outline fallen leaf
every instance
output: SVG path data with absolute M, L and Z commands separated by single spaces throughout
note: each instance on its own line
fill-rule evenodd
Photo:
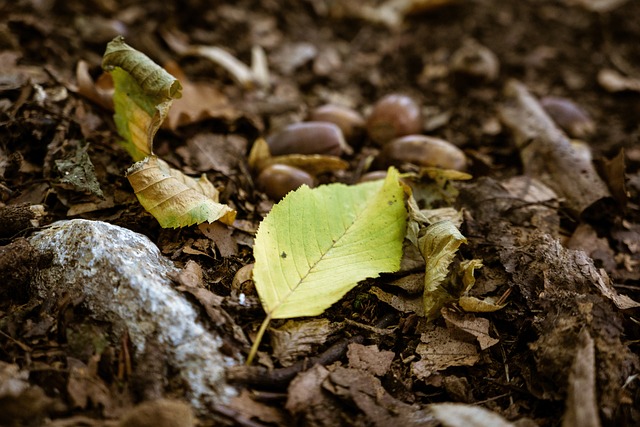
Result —
M 255 264 L 253 272 L 254 282 L 267 316 L 261 328 L 263 334 L 270 319 L 319 315 L 365 278 L 376 277 L 382 272 L 391 272 L 399 269 L 406 224 L 406 212 L 404 204 L 404 195 L 397 170 L 390 168 L 386 179 L 349 186 L 341 184 L 331 184 L 312 189 L 306 186 L 288 194 L 282 201 L 276 204 L 260 226 L 256 237 L 254 249 Z M 259 331 L 256 343 L 262 335 Z
M 398 171 L 390 169 L 387 179 L 351 186 L 333 184 L 311 189 L 305 186 L 291 193 L 276 205 L 261 224 L 257 234 L 254 250 L 255 259 L 254 276 L 256 287 L 267 312 L 273 319 L 318 315 L 339 299 L 359 281 L 369 277 L 377 277 L 380 272 L 393 272 L 399 268 L 406 213 L 403 200 L 403 191 L 398 181 Z
M 395 356 L 395 353 L 391 351 L 381 351 L 377 345 L 364 346 L 364 345 L 356 343 L 352 343 L 348 345 L 347 356 L 349 363 L 349 367 L 366 371 L 378 377 L 383 376 L 388 372 Z
M 108 44 L 103 59 L 102 65 L 105 70 L 110 72 L 113 79 L 115 89 L 113 98 L 115 111 L 114 118 L 119 134 L 125 139 L 122 143 L 124 147 L 136 162 L 153 153 L 153 138 L 167 115 L 173 99 L 181 98 L 181 86 L 180 82 L 142 53 L 132 48 L 125 43 L 123 37 L 118 36 Z
M 457 313 L 452 310 L 444 308 L 442 311 L 442 315 L 446 322 L 448 327 L 454 327 L 474 337 L 480 346 L 481 351 L 498 343 L 499 340 L 490 336 L 489 332 L 490 324 L 489 320 L 484 318 L 479 318 L 472 314 L 461 314 Z
M 190 82 L 180 67 L 176 62 L 171 61 L 164 64 L 164 69 L 182 83 L 182 97 L 174 102 L 172 108 L 168 113 L 166 121 L 163 123 L 163 127 L 174 131 L 179 127 L 212 118 L 221 119 L 229 123 L 234 122 L 244 114 L 231 105 L 228 99 L 223 93 L 210 83 Z
M 324 343 L 331 334 L 337 329 L 335 323 L 333 326 L 328 319 L 315 319 L 307 321 L 296 321 L 290 320 L 278 329 L 272 328 L 269 330 L 273 355 L 279 361 L 282 366 L 290 366 L 299 358 L 308 355 L 318 346 Z
M 211 197 L 212 184 L 203 176 L 198 182 L 174 169 L 170 169 L 166 163 L 155 156 L 151 156 L 137 163 L 127 170 L 127 177 L 139 201 L 144 208 L 155 217 L 163 228 L 172 228 L 183 227 L 208 221 L 213 222 L 217 220 L 227 224 L 232 224 L 235 218 L 235 211 L 225 205 L 215 202 Z
M 425 315 L 429 318 L 437 316 L 444 304 L 455 299 L 446 289 L 442 286 L 449 272 L 449 267 L 460 245 L 466 242 L 466 238 L 462 235 L 452 222 L 447 220 L 443 220 L 433 224 L 426 228 L 425 235 L 419 239 L 419 248 L 426 262 L 425 286 L 424 290 L 423 299 Z
M 404 313 L 415 313 L 419 316 L 424 317 L 424 305 L 422 296 L 412 297 L 408 297 L 386 292 L 379 288 L 374 286 L 370 290 L 369 292 L 376 296 L 381 301 Z
M 412 363 L 411 368 L 413 374 L 420 379 L 425 379 L 437 372 L 441 371 L 453 366 L 473 366 L 480 358 L 475 345 L 464 341 L 460 341 L 452 335 L 452 330 L 440 327 L 434 327 L 421 335 L 421 342 L 416 348 L 416 352 L 422 359 Z

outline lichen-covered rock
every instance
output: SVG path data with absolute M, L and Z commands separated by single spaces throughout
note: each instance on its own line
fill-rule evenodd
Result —
M 145 351 L 145 345 L 151 338 L 164 348 L 167 363 L 175 369 L 189 388 L 191 403 L 198 409 L 212 402 L 223 402 L 236 393 L 226 382 L 224 374 L 225 366 L 238 362 L 220 353 L 221 339 L 208 331 L 197 320 L 197 312 L 183 296 L 173 289 L 169 275 L 178 270 L 171 261 L 163 257 L 157 247 L 145 236 L 104 222 L 83 220 L 59 221 L 32 236 L 28 241 L 39 251 L 53 253 L 52 267 L 39 271 L 32 285 L 41 298 L 54 299 L 66 294 L 84 296 L 84 303 L 95 319 L 112 323 L 116 333 L 127 330 L 138 355 Z

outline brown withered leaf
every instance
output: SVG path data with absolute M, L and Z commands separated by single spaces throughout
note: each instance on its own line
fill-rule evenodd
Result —
M 233 229 L 226 225 L 216 222 L 212 223 L 203 223 L 198 226 L 199 230 L 214 243 L 223 258 L 238 255 L 238 246 L 237 241 L 232 237 Z
M 188 139 L 185 146 L 180 147 L 176 149 L 176 153 L 181 156 L 187 165 L 197 172 L 208 172 L 213 170 L 218 171 L 228 176 L 232 174 L 234 170 L 238 168 L 239 164 L 244 158 L 246 152 L 247 142 L 243 137 L 236 135 L 223 135 L 208 133 L 200 133 Z
M 243 116 L 243 113 L 231 105 L 227 97 L 219 90 L 211 84 L 202 82 L 191 82 L 184 73 L 179 65 L 176 62 L 170 61 L 164 64 L 165 69 L 182 83 L 182 98 L 175 100 L 164 124 L 163 128 L 175 130 L 179 127 L 208 119 L 218 119 L 231 123 Z
M 479 318 L 472 314 L 460 314 L 450 309 L 444 308 L 441 312 L 443 317 L 447 323 L 448 327 L 456 328 L 474 337 L 480 346 L 481 350 L 488 348 L 498 343 L 499 340 L 490 336 L 489 332 L 490 322 L 484 318 Z
M 364 346 L 364 345 L 356 343 L 352 343 L 348 345 L 347 355 L 350 368 L 361 369 L 377 376 L 382 376 L 386 374 L 390 368 L 395 355 L 393 351 L 380 350 L 377 345 Z
M 77 65 L 76 68 L 77 92 L 81 95 L 111 112 L 114 108 L 113 98 L 114 88 L 114 84 L 110 73 L 103 73 L 94 81 L 89 72 L 89 66 L 86 61 L 80 60 Z
M 245 425 L 255 425 L 255 423 L 249 424 L 250 420 L 247 418 L 256 418 L 265 423 L 272 423 L 279 426 L 289 425 L 288 419 L 284 411 L 274 406 L 265 404 L 251 398 L 251 393 L 245 389 L 237 396 L 231 399 L 228 406 L 238 412 L 238 418 L 248 421 Z
M 433 327 L 432 329 L 425 332 L 421 335 L 421 342 L 416 349 L 416 353 L 421 356 L 421 360 L 412 363 L 411 369 L 413 374 L 420 379 L 425 379 L 437 372 L 453 366 L 473 366 L 480 358 L 475 345 L 467 342 L 461 341 L 455 338 L 451 329 L 439 327 Z
M 271 344 L 273 348 L 273 356 L 279 360 L 282 366 L 288 366 L 295 362 L 297 358 L 309 354 L 314 348 L 324 343 L 331 333 L 335 332 L 337 328 L 336 324 L 331 324 L 328 319 L 314 319 L 307 321 L 299 321 L 289 320 L 281 328 L 270 328 L 270 334 Z
M 398 295 L 384 291 L 378 287 L 373 286 L 369 292 L 376 296 L 379 300 L 388 304 L 397 310 L 406 313 L 415 313 L 423 318 L 425 314 L 422 295 L 416 296 L 408 296 Z

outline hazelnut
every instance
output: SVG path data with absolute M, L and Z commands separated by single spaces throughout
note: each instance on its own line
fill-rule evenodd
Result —
M 436 167 L 445 169 L 464 170 L 467 162 L 465 154 L 456 146 L 442 139 L 424 135 L 408 135 L 394 140 L 385 145 L 379 156 L 379 162 L 385 166 L 389 166 L 393 165 L 398 166 L 404 163 L 412 163 L 424 167 Z
M 309 120 L 313 121 L 326 122 L 332 123 L 338 126 L 341 130 L 346 140 L 350 142 L 356 141 L 363 131 L 365 126 L 365 121 L 361 114 L 355 110 L 347 107 L 331 104 L 327 104 L 314 109 L 309 116 Z
M 547 96 L 540 99 L 540 104 L 555 123 L 572 137 L 577 138 L 583 138 L 595 133 L 595 124 L 585 110 L 568 99 L 560 97 Z
M 256 181 L 258 188 L 263 191 L 271 198 L 278 201 L 288 193 L 305 184 L 310 187 L 314 187 L 314 180 L 312 176 L 306 172 L 300 169 L 291 166 L 278 164 L 274 164 L 267 167 L 261 171 Z
M 374 105 L 373 109 L 366 122 L 366 129 L 371 139 L 379 144 L 383 144 L 397 137 L 405 135 L 419 133 L 422 129 L 422 119 L 420 106 L 411 98 L 407 96 L 398 94 L 391 94 L 383 97 Z
M 339 156 L 343 153 L 350 153 L 352 148 L 348 146 L 339 127 L 331 122 L 305 122 L 290 124 L 278 132 L 270 136 L 267 140 L 271 155 L 276 156 L 290 154 L 318 154 Z

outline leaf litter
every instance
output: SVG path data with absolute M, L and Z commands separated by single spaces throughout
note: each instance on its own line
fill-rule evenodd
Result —
M 213 406 L 205 418 L 223 422 L 324 425 L 387 425 L 398 422 L 421 425 L 510 425 L 538 425 L 637 424 L 637 301 L 638 259 L 637 238 L 638 150 L 632 145 L 636 73 L 627 61 L 638 53 L 626 38 L 637 31 L 630 23 L 639 6 L 633 2 L 576 2 L 594 10 L 607 3 L 596 16 L 566 2 L 544 2 L 533 10 L 529 2 L 504 2 L 500 8 L 461 8 L 453 2 L 424 13 L 394 15 L 393 31 L 369 23 L 385 17 L 355 15 L 343 21 L 335 4 L 290 4 L 285 11 L 253 2 L 213 5 L 207 15 L 188 7 L 167 14 L 162 4 L 146 15 L 134 3 L 104 20 L 126 31 L 128 40 L 164 65 L 169 55 L 156 43 L 157 34 L 182 33 L 188 45 L 218 46 L 247 65 L 258 40 L 272 67 L 253 88 L 240 88 L 220 67 L 196 56 L 176 58 L 188 79 L 179 78 L 184 88 L 194 85 L 186 105 L 181 124 L 158 130 L 158 154 L 173 167 L 193 176 L 203 173 L 240 217 L 233 224 L 163 230 L 142 210 L 122 174 L 129 161 L 115 145 L 109 110 L 110 87 L 97 87 L 91 104 L 75 95 L 73 64 L 78 64 L 77 83 L 81 94 L 89 94 L 96 71 L 108 32 L 88 31 L 79 24 L 86 10 L 74 2 L 48 10 L 45 2 L 15 5 L 0 28 L 4 41 L 0 107 L 6 138 L 0 146 L 0 194 L 2 203 L 42 206 L 41 224 L 74 215 L 113 222 L 144 232 L 181 266 L 192 260 L 202 267 L 200 280 L 175 279 L 211 329 L 226 329 L 225 351 L 249 351 L 241 335 L 251 336 L 262 315 L 253 282 L 245 272 L 232 284 L 234 275 L 252 262 L 255 229 L 274 203 L 252 188 L 252 175 L 243 167 L 244 157 L 258 133 L 304 119 L 307 110 L 327 101 L 355 107 L 365 114 L 375 98 L 396 90 L 412 93 L 425 104 L 425 131 L 456 143 L 469 158 L 470 183 L 425 184 L 427 176 L 411 164 L 401 170 L 421 177 L 412 183 L 416 209 L 430 219 L 408 224 L 413 238 L 405 240 L 400 271 L 364 281 L 317 317 L 297 320 L 343 322 L 343 329 L 318 340 L 288 367 L 280 367 L 266 341 L 259 361 L 273 370 L 261 372 L 262 383 L 245 389 L 237 406 Z M 99 424 L 112 415 L 105 408 L 133 406 L 112 387 L 78 393 L 79 369 L 90 368 L 89 381 L 129 388 L 126 365 L 127 344 L 115 343 L 74 360 L 70 351 L 96 331 L 76 325 L 86 307 L 66 304 L 44 315 L 22 289 L 38 266 L 28 248 L 11 244 L 0 251 L 0 263 L 12 278 L 3 292 L 2 346 L 12 366 L 24 374 L 22 392 L 13 402 L 33 408 L 12 417 L 54 418 L 53 423 Z M 597 125 L 595 134 L 585 136 L 577 154 L 596 160 L 596 171 L 610 191 L 611 199 L 599 184 L 575 193 L 580 179 L 569 179 L 556 154 L 566 154 L 564 141 L 555 147 L 543 139 L 533 142 L 521 128 L 528 120 L 499 121 L 495 113 L 503 99 L 500 88 L 512 76 L 523 82 L 534 99 L 560 95 L 585 108 Z M 456 342 L 474 363 L 424 371 L 420 380 L 410 370 L 424 359 L 416 350 L 429 325 L 406 306 L 414 298 L 421 308 L 426 262 L 414 245 L 434 219 L 427 212 L 455 202 L 459 216 L 450 218 L 468 242 L 459 246 L 444 282 L 452 297 L 429 327 L 441 328 L 443 343 Z M 356 153 L 324 163 L 304 157 L 269 161 L 311 166 L 319 183 L 355 183 L 376 151 L 366 139 L 355 142 Z M 106 202 L 99 202 L 72 185 L 51 183 L 55 166 L 82 138 Z M 494 82 L 474 82 L 450 61 L 471 32 L 501 63 Z M 275 54 L 296 44 L 313 53 L 286 75 L 287 56 L 274 65 Z M 467 290 L 461 265 L 471 259 L 482 259 L 482 269 L 473 269 L 473 283 Z M 540 16 L 562 16 L 562 24 L 540 31 L 533 22 Z M 246 144 L 228 152 L 217 148 L 238 135 Z M 152 359 L 137 359 L 132 371 L 139 376 Z M 73 417 L 63 404 L 88 402 Z M 150 390 L 167 380 L 156 369 Z M 208 86 L 218 92 L 192 103 Z M 7 241 L 31 225 L 22 225 L 4 237 Z M 527 141 L 518 160 L 518 133 Z M 375 367 L 378 353 L 384 354 L 384 369 Z M 393 313 L 388 329 L 377 321 Z M 25 213 L 14 224 L 31 224 Z M 35 266 L 15 274 L 20 263 Z M 67 330 L 68 348 L 57 330 Z M 108 14 L 103 4 L 91 14 Z M 184 142 L 206 134 L 189 146 Z M 18 249 L 21 257 L 6 259 Z M 574 49 L 582 43 L 592 49 Z

